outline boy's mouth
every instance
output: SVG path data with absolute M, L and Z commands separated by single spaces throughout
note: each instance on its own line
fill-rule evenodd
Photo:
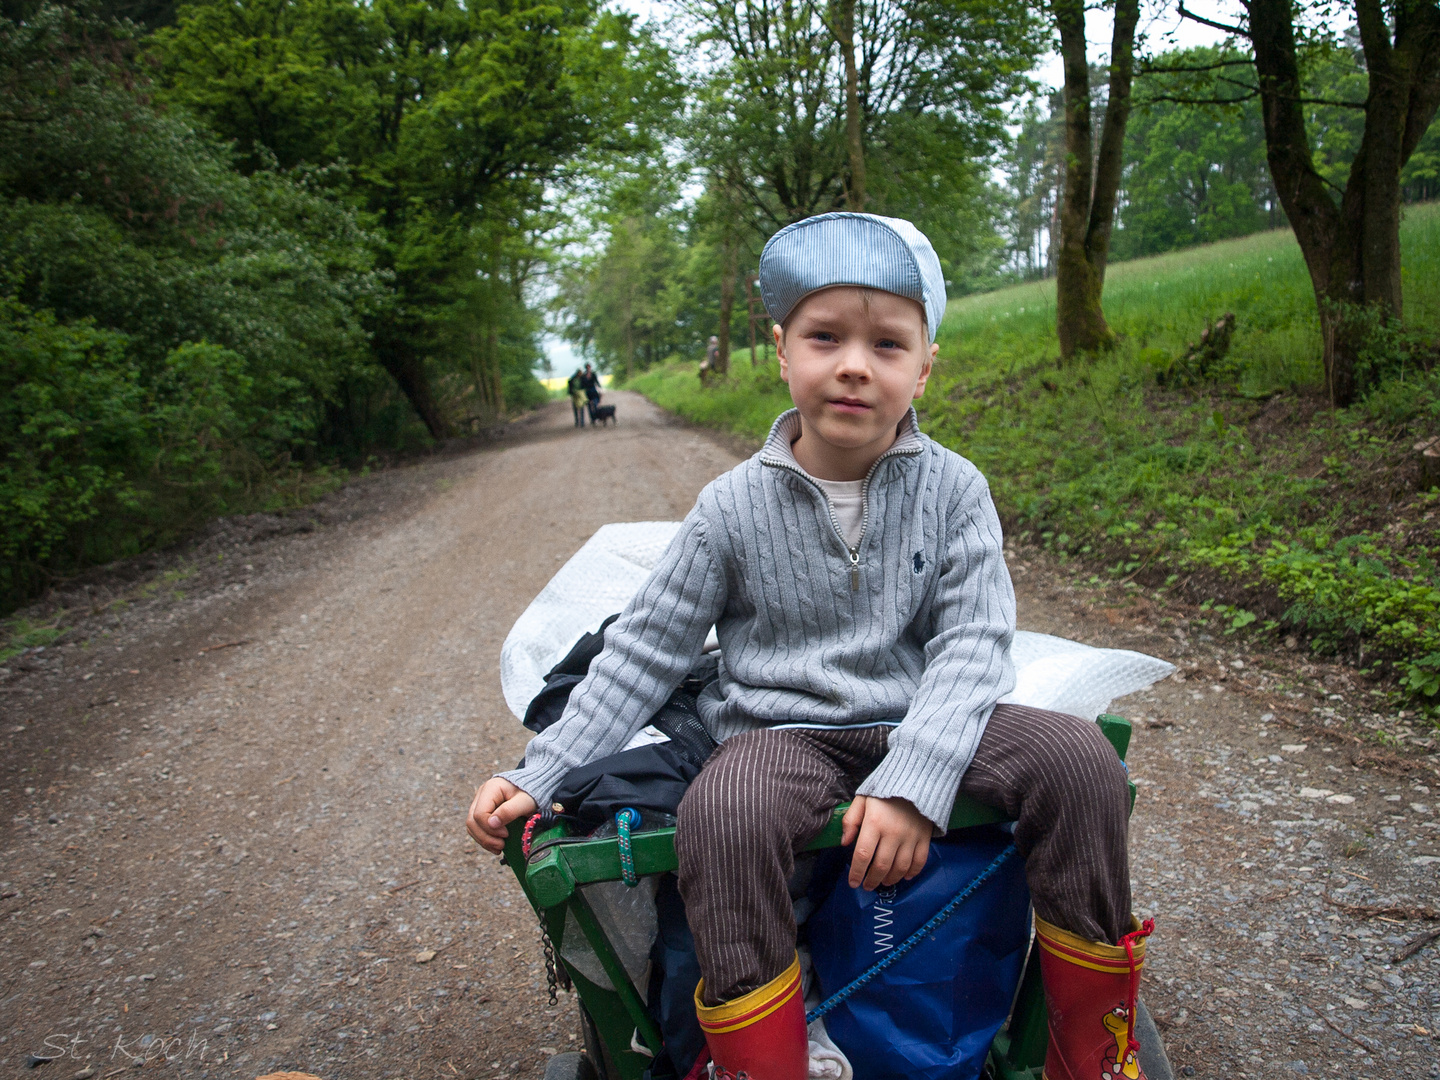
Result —
M 859 398 L 844 397 L 830 400 L 831 406 L 841 412 L 858 414 L 872 410 L 871 406 Z

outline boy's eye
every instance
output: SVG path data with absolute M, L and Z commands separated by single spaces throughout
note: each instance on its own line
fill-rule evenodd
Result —
M 824 342 L 834 342 L 838 340 L 836 336 L 830 332 L 826 331 L 815 331 L 809 335 L 812 340 Z
M 899 349 L 904 347 L 893 339 L 881 339 L 876 343 L 876 347 L 882 349 Z

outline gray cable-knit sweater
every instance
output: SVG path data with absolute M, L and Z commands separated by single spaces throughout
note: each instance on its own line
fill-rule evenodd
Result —
M 761 726 L 829 727 L 895 723 L 887 756 L 858 790 L 866 796 L 907 798 L 941 830 L 994 704 L 1015 685 L 1009 651 L 1015 625 L 1014 594 L 1002 554 L 1001 530 L 986 482 L 974 465 L 920 433 L 913 409 L 901 423 L 897 440 L 873 465 L 865 482 L 865 520 L 857 548 L 847 548 L 820 487 L 797 463 L 789 446 L 800 433 L 798 411 L 780 416 L 760 452 L 707 486 L 650 577 L 605 634 L 605 647 L 572 695 L 562 719 L 529 743 L 523 768 L 503 774 L 544 807 L 569 769 L 620 749 L 646 723 L 698 660 L 710 627 L 716 625 L 721 648 L 720 678 L 699 701 L 701 715 L 717 741 Z

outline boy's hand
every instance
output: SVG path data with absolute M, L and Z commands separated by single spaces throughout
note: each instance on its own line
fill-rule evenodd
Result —
M 533 798 L 508 780 L 498 776 L 492 778 L 479 788 L 473 800 L 466 822 L 467 830 L 474 840 L 488 851 L 501 854 L 508 835 L 507 823 L 534 815 L 538 808 Z
M 856 844 L 849 877 L 849 886 L 873 890 L 881 885 L 890 886 L 917 876 L 925 866 L 933 830 L 931 823 L 908 800 L 901 798 L 869 798 L 857 795 L 842 820 L 842 845 Z

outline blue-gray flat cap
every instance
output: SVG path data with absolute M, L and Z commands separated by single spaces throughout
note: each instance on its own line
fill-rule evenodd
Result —
M 838 285 L 853 285 L 886 291 L 918 301 L 924 309 L 929 340 L 933 342 L 947 303 L 941 263 L 928 239 L 907 220 L 854 212 L 833 212 L 805 219 L 782 228 L 769 239 L 759 261 L 759 279 L 762 299 L 771 318 L 782 325 L 802 299 L 817 290 Z

